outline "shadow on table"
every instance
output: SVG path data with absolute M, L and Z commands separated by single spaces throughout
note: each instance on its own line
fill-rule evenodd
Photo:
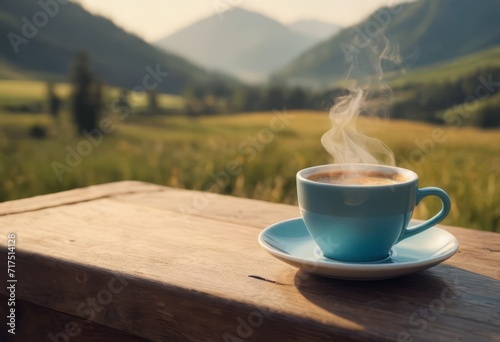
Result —
M 295 286 L 306 299 L 331 313 L 356 323 L 380 336 L 380 331 L 398 340 L 409 340 L 435 334 L 449 338 L 463 340 L 466 336 L 477 337 L 474 332 L 485 331 L 488 338 L 492 336 L 500 337 L 500 281 L 495 279 L 447 265 L 440 265 L 430 269 L 399 278 L 373 281 L 356 281 L 332 279 L 308 274 L 302 271 L 297 272 L 294 279 Z

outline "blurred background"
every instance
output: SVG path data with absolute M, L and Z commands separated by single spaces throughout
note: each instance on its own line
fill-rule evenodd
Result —
M 382 32 L 402 56 L 397 69 L 387 64 L 382 82 L 392 95 L 381 107 L 377 90 L 370 95 L 358 121 L 359 131 L 382 140 L 394 151 L 396 164 L 418 172 L 421 186 L 440 186 L 451 194 L 453 210 L 444 223 L 476 229 L 500 232 L 500 20 L 500 1 L 445 0 L 389 1 L 375 0 L 334 1 L 188 0 L 182 2 L 115 0 L 1 0 L 0 9 L 0 202 L 95 184 L 130 179 L 183 188 L 210 191 L 282 203 L 296 204 L 295 173 L 304 167 L 333 162 L 319 140 L 330 127 L 328 111 L 337 98 L 345 93 L 351 64 L 366 52 L 372 40 Z M 428 199 L 417 208 L 416 217 L 425 218 L 437 211 L 440 204 Z

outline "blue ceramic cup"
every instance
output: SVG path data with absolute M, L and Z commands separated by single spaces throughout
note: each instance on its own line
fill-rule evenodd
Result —
M 386 259 L 390 254 L 391 248 L 398 242 L 421 232 L 441 222 L 448 214 L 451 206 L 449 196 L 441 189 L 433 187 L 418 189 L 418 174 L 406 169 L 388 166 L 361 164 L 333 164 L 311 167 L 297 172 L 297 183 L 298 201 L 302 217 L 310 234 L 326 257 L 335 260 L 351 262 L 368 262 Z M 429 220 L 409 229 L 408 225 L 415 208 L 425 196 L 437 196 L 442 202 L 442 210 Z

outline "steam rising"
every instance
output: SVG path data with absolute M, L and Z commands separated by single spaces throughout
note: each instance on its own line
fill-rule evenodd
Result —
M 363 90 L 359 89 L 346 96 L 340 98 L 336 104 L 330 109 L 330 120 L 333 127 L 321 137 L 321 141 L 324 147 L 334 158 L 334 163 L 357 163 L 374 164 L 395 165 L 394 155 L 388 146 L 380 140 L 366 136 L 358 131 L 356 127 L 356 120 L 365 104 L 365 94 Z
M 338 98 L 330 110 L 331 129 L 322 136 L 321 140 L 323 147 L 334 157 L 334 163 L 355 163 L 395 165 L 394 155 L 390 148 L 380 140 L 366 136 L 357 130 L 356 123 L 359 113 L 365 113 L 388 106 L 386 101 L 391 99 L 392 93 L 389 87 L 382 83 L 383 75 L 383 62 L 389 62 L 393 65 L 399 65 L 401 61 L 397 50 L 392 47 L 387 39 L 381 33 L 370 40 L 370 45 L 351 57 L 351 68 L 348 74 L 348 78 L 354 78 L 355 83 L 349 90 L 349 94 Z M 368 98 L 371 90 L 377 94 L 374 100 Z M 367 100 L 369 100 L 369 106 L 367 106 Z

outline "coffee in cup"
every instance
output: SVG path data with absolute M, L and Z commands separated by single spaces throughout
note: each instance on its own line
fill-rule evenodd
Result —
M 331 184 L 358 185 L 383 185 L 394 184 L 406 181 L 408 179 L 398 173 L 386 173 L 371 171 L 341 171 L 322 172 L 313 174 L 307 177 L 309 180 Z

